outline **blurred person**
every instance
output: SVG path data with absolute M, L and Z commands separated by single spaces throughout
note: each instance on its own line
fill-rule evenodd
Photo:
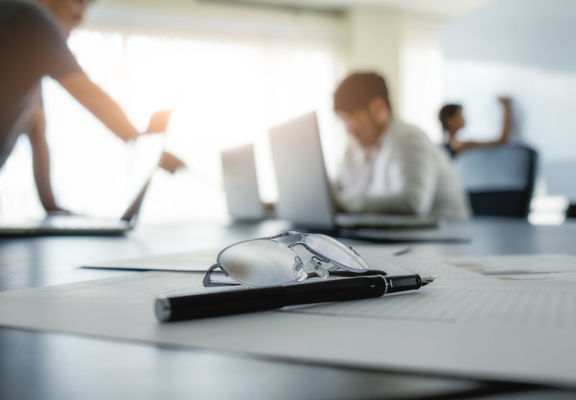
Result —
M 50 179 L 50 163 L 49 150 L 46 138 L 46 122 L 42 100 L 41 83 L 43 77 L 48 76 L 54 79 L 119 138 L 127 142 L 136 139 L 140 134 L 128 119 L 118 104 L 86 75 L 68 48 L 66 40 L 69 35 L 81 22 L 90 0 L 1 0 L 0 5 L 0 81 L 0 167 L 2 167 L 11 153 L 17 140 L 22 133 L 27 133 L 32 147 L 34 178 L 41 203 L 48 213 L 67 213 L 57 203 L 53 194 Z M 160 167 L 173 173 L 186 165 L 172 154 L 164 152 Z
M 418 128 L 407 124 L 394 117 L 389 100 L 388 88 L 384 78 L 374 73 L 355 73 L 344 79 L 338 87 L 334 95 L 334 110 L 343 121 L 349 134 L 349 142 L 339 172 L 336 185 L 336 199 L 342 211 L 353 213 L 377 213 L 433 216 L 464 219 L 470 216 L 468 200 L 446 154 L 431 142 L 427 136 Z
M 511 130 L 512 120 L 511 99 L 506 97 L 499 97 L 498 99 L 503 109 L 503 117 L 501 131 L 498 139 L 490 141 L 460 141 L 458 137 L 458 133 L 466 124 L 462 111 L 462 106 L 458 104 L 448 104 L 442 107 L 439 113 L 439 119 L 442 125 L 443 129 L 447 136 L 444 146 L 451 156 L 455 156 L 461 152 L 476 148 L 481 148 L 502 145 L 508 142 Z

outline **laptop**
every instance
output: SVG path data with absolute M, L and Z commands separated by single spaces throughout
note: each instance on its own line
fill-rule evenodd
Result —
M 116 219 L 93 218 L 81 216 L 67 215 L 50 216 L 37 220 L 20 220 L 0 219 L 0 236 L 33 236 L 56 235 L 121 235 L 131 230 L 135 227 L 138 215 L 146 193 L 150 185 L 153 175 L 159 164 L 164 146 L 164 134 L 147 134 L 140 136 L 132 145 L 133 147 L 130 152 L 130 162 L 129 181 L 127 187 L 127 205 L 122 214 Z
M 316 113 L 313 112 L 270 129 L 269 136 L 273 161 L 276 173 L 279 195 L 277 210 L 278 217 L 290 221 L 293 225 L 315 231 L 323 231 L 337 235 L 346 230 L 356 230 L 364 228 L 376 229 L 417 229 L 438 227 L 437 217 L 375 214 L 337 214 L 332 190 L 326 172 Z
M 249 222 L 262 220 L 268 215 L 259 195 L 259 189 L 256 168 L 254 146 L 253 144 L 246 145 L 226 150 L 221 152 L 222 174 L 228 212 L 229 216 L 236 222 Z

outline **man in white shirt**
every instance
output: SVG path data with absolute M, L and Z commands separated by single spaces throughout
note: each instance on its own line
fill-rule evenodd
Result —
M 468 218 L 470 214 L 469 202 L 465 194 L 445 152 L 440 148 L 431 143 L 428 137 L 419 129 L 393 118 L 386 82 L 381 76 L 373 73 L 357 73 L 347 77 L 339 86 L 334 95 L 334 110 L 342 119 L 350 135 L 350 141 L 339 172 L 336 188 L 336 196 L 340 207 L 344 212 L 359 213 L 376 213 L 418 215 L 431 215 L 448 218 Z

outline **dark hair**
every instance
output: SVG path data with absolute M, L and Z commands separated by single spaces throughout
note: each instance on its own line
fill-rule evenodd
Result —
M 438 117 L 442 125 L 443 129 L 447 130 L 447 120 L 455 115 L 462 110 L 462 106 L 458 104 L 447 104 L 440 109 Z
M 381 76 L 375 73 L 368 72 L 366 73 L 354 73 L 343 80 L 339 85 L 334 94 L 334 111 L 353 112 L 362 109 L 367 109 L 372 101 L 377 98 L 382 98 L 386 103 L 391 112 L 391 105 L 389 99 L 389 94 L 387 85 L 385 79 Z

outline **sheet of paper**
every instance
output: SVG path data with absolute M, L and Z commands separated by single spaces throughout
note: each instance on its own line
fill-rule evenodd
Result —
M 486 277 L 462 268 L 456 268 L 440 259 L 409 254 L 405 255 L 393 256 L 382 252 L 378 246 L 357 246 L 356 249 L 372 268 L 377 268 L 386 271 L 389 275 L 402 274 L 408 272 L 418 273 L 427 276 L 441 277 L 441 279 L 482 279 Z
M 557 280 L 576 281 L 576 256 L 559 254 L 541 254 L 539 255 L 512 255 L 480 257 L 469 257 L 443 258 L 442 261 L 450 265 L 457 267 L 462 271 L 468 271 L 476 274 L 482 276 L 505 280 Z
M 41 330 L 58 331 L 176 346 L 189 346 L 282 358 L 362 367 L 431 372 L 484 379 L 505 379 L 576 387 L 576 285 L 570 282 L 542 281 L 502 281 L 494 279 L 451 279 L 442 276 L 433 284 L 417 292 L 399 294 L 376 299 L 293 308 L 277 311 L 165 324 L 156 322 L 153 310 L 154 298 L 159 295 L 208 290 L 201 286 L 201 275 L 163 272 L 146 272 L 139 274 L 59 286 L 0 293 L 0 325 Z M 443 264 L 435 269 L 443 274 L 449 272 Z
M 392 295 L 385 299 L 374 299 L 356 302 L 301 306 L 290 311 L 325 315 L 387 319 L 445 322 L 459 325 L 476 324 L 499 325 L 520 328 L 534 328 L 545 327 L 555 329 L 576 329 L 576 285 L 559 285 L 547 283 L 544 287 L 539 283 L 469 281 L 463 282 L 445 281 L 440 284 L 433 285 L 420 292 L 405 293 L 401 295 Z
M 439 258 L 414 255 L 410 253 L 406 255 L 390 257 L 385 254 L 380 253 L 377 246 L 358 246 L 357 249 L 363 257 L 370 264 L 386 271 L 390 274 L 399 273 L 406 270 L 424 275 L 435 276 L 439 277 L 443 280 L 448 279 L 537 280 L 576 281 L 576 256 L 559 254 L 521 255 L 490 256 L 474 257 L 445 257 Z
M 219 250 L 217 249 L 208 249 L 190 252 L 166 254 L 142 257 L 124 260 L 118 260 L 98 262 L 83 266 L 83 268 L 110 269 L 141 270 L 175 271 L 182 272 L 201 272 L 206 271 L 209 267 L 215 263 Z
M 220 249 L 206 249 L 190 252 L 166 254 L 142 257 L 132 259 L 97 262 L 82 266 L 83 268 L 110 269 L 158 271 L 197 272 L 204 272 L 215 262 Z M 380 246 L 378 249 L 380 255 L 387 257 L 405 253 L 409 251 L 411 247 L 395 245 L 393 246 Z M 381 265 L 378 262 L 374 265 Z

